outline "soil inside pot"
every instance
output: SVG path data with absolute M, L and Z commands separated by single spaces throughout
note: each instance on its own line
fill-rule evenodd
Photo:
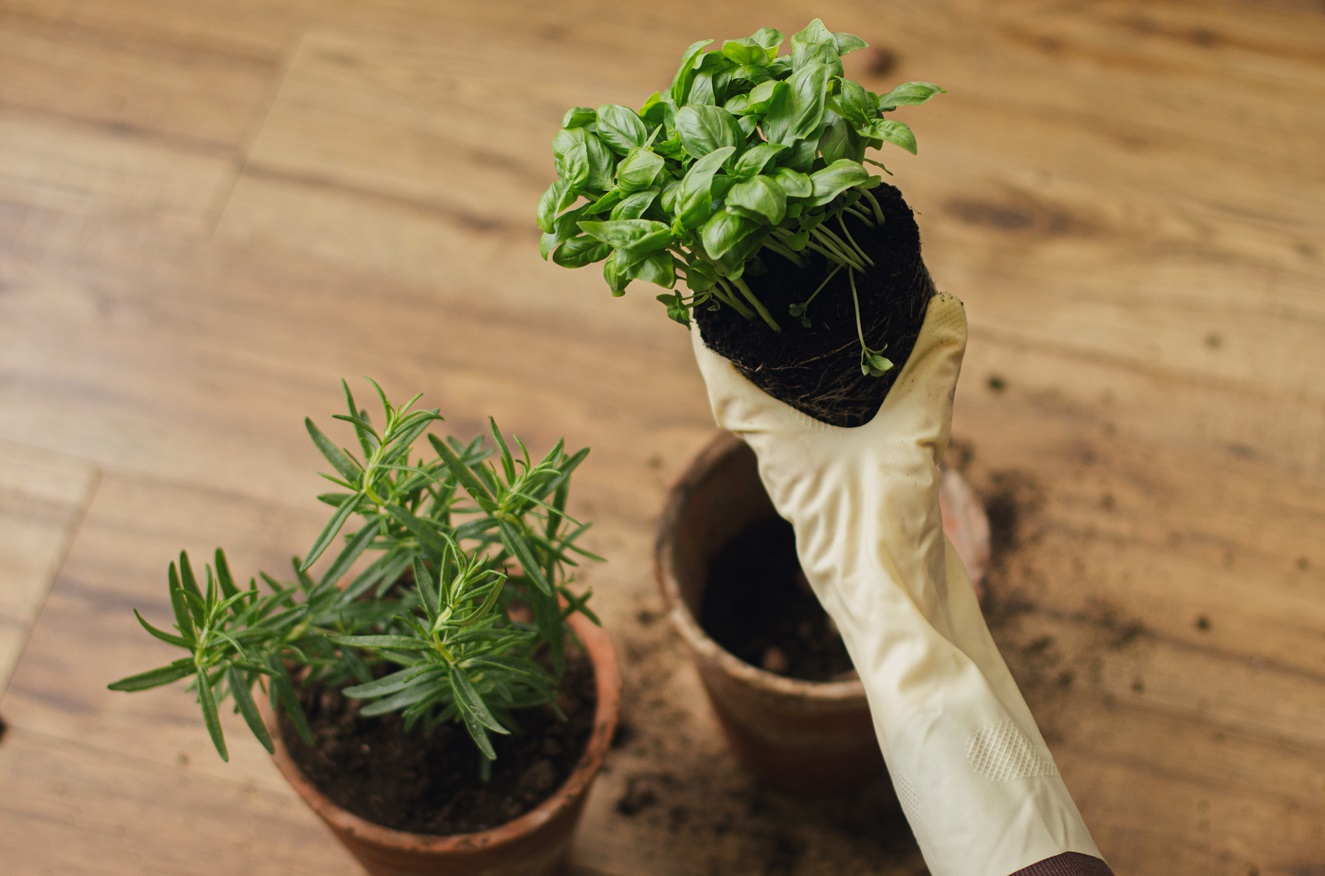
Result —
M 785 676 L 812 681 L 825 681 L 847 676 L 854 671 L 842 639 L 805 580 L 798 562 L 792 526 L 777 516 L 747 526 L 715 553 L 710 563 L 699 618 L 701 626 L 723 648 L 748 663 Z
M 852 216 L 845 221 L 850 234 L 875 264 L 855 277 L 865 340 L 895 364 L 881 378 L 862 375 L 855 309 L 847 269 L 840 270 L 806 309 L 812 325 L 808 329 L 788 313 L 789 306 L 806 300 L 835 267 L 824 256 L 806 250 L 807 264 L 802 268 L 777 255 L 766 252 L 748 264 L 744 279 L 782 328 L 775 333 L 761 320 L 748 321 L 729 307 L 694 311 L 707 346 L 734 363 L 739 371 L 766 392 L 818 420 L 838 426 L 858 426 L 873 418 L 912 350 L 929 301 L 936 291 L 921 258 L 919 231 L 911 210 L 895 187 L 883 183 L 871 191 L 883 209 L 885 222 L 872 228 Z M 828 227 L 840 236 L 843 229 L 834 221 Z
M 597 696 L 591 662 L 580 652 L 568 652 L 562 694 L 557 703 L 568 719 L 563 721 L 549 706 L 518 713 L 519 728 L 511 736 L 492 736 L 497 755 L 489 782 L 480 782 L 480 755 L 463 726 L 444 724 L 427 731 L 419 724 L 407 733 L 399 715 L 370 718 L 359 717 L 360 701 L 346 699 L 338 690 L 306 685 L 299 693 L 317 744 L 307 746 L 282 717 L 280 731 L 291 756 L 304 775 L 332 801 L 367 820 L 383 826 L 416 833 L 446 835 L 481 831 L 504 824 L 535 808 L 568 778 L 584 751 L 593 728 Z

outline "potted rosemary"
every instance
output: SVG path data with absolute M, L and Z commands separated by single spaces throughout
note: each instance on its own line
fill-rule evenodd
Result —
M 770 27 L 707 51 L 711 39 L 690 45 L 669 88 L 651 95 L 638 110 L 614 104 L 569 109 L 552 144 L 557 177 L 537 205 L 544 257 L 569 268 L 600 262 L 610 292 L 620 296 L 634 279 L 652 282 L 668 290 L 657 296 L 678 323 L 698 322 L 706 344 L 767 393 L 827 423 L 856 426 L 872 417 L 910 351 L 934 288 L 920 257 L 919 235 L 912 213 L 898 192 L 870 171 L 884 166 L 865 154 L 888 143 L 914 153 L 916 140 L 908 124 L 886 117 L 900 107 L 925 103 L 944 89 L 927 82 L 908 82 L 880 95 L 844 76 L 841 56 L 867 45 L 858 36 L 830 32 L 818 19 L 790 38 L 790 54 L 779 54 L 784 35 Z
M 925 103 L 944 89 L 927 82 L 907 82 L 881 95 L 844 76 L 842 56 L 867 44 L 855 35 L 831 32 L 817 19 L 790 38 L 790 52 L 781 53 L 784 35 L 770 27 L 714 47 L 709 39 L 689 46 L 669 87 L 648 97 L 638 110 L 614 104 L 569 109 L 552 143 L 556 178 L 541 197 L 538 210 L 542 256 L 571 269 L 601 262 L 607 286 L 618 297 L 637 279 L 666 289 L 657 296 L 673 320 L 700 329 L 703 343 L 766 393 L 827 424 L 851 427 L 871 420 L 908 357 L 935 290 L 921 259 L 918 227 L 901 194 L 872 171 L 886 167 L 866 153 L 889 144 L 915 154 L 917 141 L 908 125 L 889 117 L 897 108 Z M 800 575 L 789 526 L 777 519 L 748 449 L 728 437 L 703 452 L 673 491 L 660 523 L 655 559 L 659 583 L 738 759 L 775 788 L 810 793 L 839 789 L 864 779 L 881 763 L 864 694 L 838 636 Z M 797 630 L 814 625 L 813 644 L 828 656 L 812 675 L 795 672 L 786 656 L 804 647 L 787 637 L 759 642 L 763 658 L 740 653 L 708 619 L 724 614 L 747 634 L 772 610 L 774 582 L 798 580 L 789 587 L 784 616 L 768 619 L 769 628 Z M 753 562 L 720 580 L 714 564 L 754 538 Z M 738 596 L 742 573 L 759 597 Z
M 185 680 L 200 704 L 203 721 L 221 758 L 229 759 L 219 713 L 228 700 L 301 795 L 371 873 L 552 873 L 564 858 L 587 790 L 602 761 L 616 721 L 620 681 L 612 647 L 571 576 L 578 557 L 593 557 L 577 544 L 588 527 L 565 514 L 571 476 L 588 452 L 567 453 L 561 441 L 539 460 L 497 428 L 467 443 L 429 432 L 442 418 L 436 410 L 412 410 L 418 396 L 396 407 L 374 382 L 385 416 L 375 426 L 344 385 L 347 411 L 336 416 L 351 426 L 357 450 L 341 449 L 308 419 L 307 431 L 335 472 L 325 476 L 337 489 L 317 497 L 333 510 L 327 523 L 288 581 L 263 573 L 245 588 L 236 583 L 222 550 L 199 577 L 186 554 L 168 572 L 173 631 L 152 624 L 135 612 L 146 632 L 186 653 L 162 667 L 117 681 L 110 689 L 133 692 Z M 412 456 L 421 442 L 429 452 Z

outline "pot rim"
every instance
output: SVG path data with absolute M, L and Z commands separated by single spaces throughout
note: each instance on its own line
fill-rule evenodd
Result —
M 864 684 L 857 678 L 834 681 L 813 681 L 780 675 L 748 663 L 726 650 L 706 633 L 683 599 L 677 582 L 674 555 L 674 535 L 677 531 L 683 507 L 717 464 L 746 445 L 728 431 L 720 431 L 693 460 L 671 489 L 657 525 L 654 549 L 655 576 L 668 607 L 668 616 L 688 647 L 701 659 L 715 664 L 725 673 L 775 693 L 814 700 L 837 701 L 864 699 Z
M 483 831 L 445 835 L 415 833 L 379 825 L 350 812 L 328 798 L 306 778 L 291 757 L 274 720 L 268 721 L 275 750 L 273 760 L 289 783 L 313 811 L 330 825 L 365 842 L 391 849 L 430 853 L 448 853 L 458 856 L 485 853 L 535 831 L 550 821 L 586 791 L 600 769 L 611 743 L 619 716 L 621 676 L 615 648 L 607 632 L 577 612 L 568 619 L 593 666 L 597 696 L 593 729 L 582 755 L 565 781 L 532 810 L 508 822 Z M 274 719 L 265 700 L 261 702 L 264 718 Z

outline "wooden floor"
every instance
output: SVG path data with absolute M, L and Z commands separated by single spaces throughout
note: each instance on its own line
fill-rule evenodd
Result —
M 957 457 L 995 517 L 992 624 L 1098 842 L 1120 875 L 1322 876 L 1325 865 L 1325 7 L 1313 0 L 1122 0 L 1063 2 L 929 0 L 755 4 L 397 0 L 0 0 L 0 717 L 0 870 L 7 874 L 349 874 L 357 871 L 232 719 L 232 763 L 221 764 L 184 693 L 110 694 L 107 681 L 158 664 L 164 649 L 139 631 L 130 609 L 166 623 L 165 568 L 174 553 L 226 547 L 237 573 L 279 568 L 317 532 L 318 459 L 300 420 L 336 410 L 339 379 L 374 375 L 397 397 L 422 390 L 457 434 L 471 435 L 490 413 L 537 450 L 562 437 L 594 449 L 580 477 L 574 510 L 597 523 L 590 546 L 611 560 L 585 574 L 626 662 L 625 734 L 594 796 L 574 854 L 576 874 L 912 874 L 926 872 L 886 786 L 812 804 L 762 791 L 733 767 L 665 620 L 651 574 L 651 531 L 668 486 L 713 432 L 687 339 L 643 288 L 612 301 L 595 271 L 567 272 L 539 261 L 533 206 L 551 177 L 550 140 L 567 106 L 640 102 L 666 82 L 692 39 L 742 36 L 767 23 L 793 33 L 814 13 L 884 50 L 853 73 L 879 91 L 908 78 L 938 81 L 951 93 L 907 115 L 921 140 L 919 159 L 896 152 L 887 161 L 919 217 L 933 277 L 967 302 L 972 337 L 956 414 Z

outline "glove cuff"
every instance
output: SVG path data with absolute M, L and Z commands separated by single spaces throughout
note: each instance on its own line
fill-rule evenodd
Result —
M 1012 876 L 1113 876 L 1113 872 L 1102 859 L 1074 852 L 1067 852 L 1039 862 L 1015 872 Z

